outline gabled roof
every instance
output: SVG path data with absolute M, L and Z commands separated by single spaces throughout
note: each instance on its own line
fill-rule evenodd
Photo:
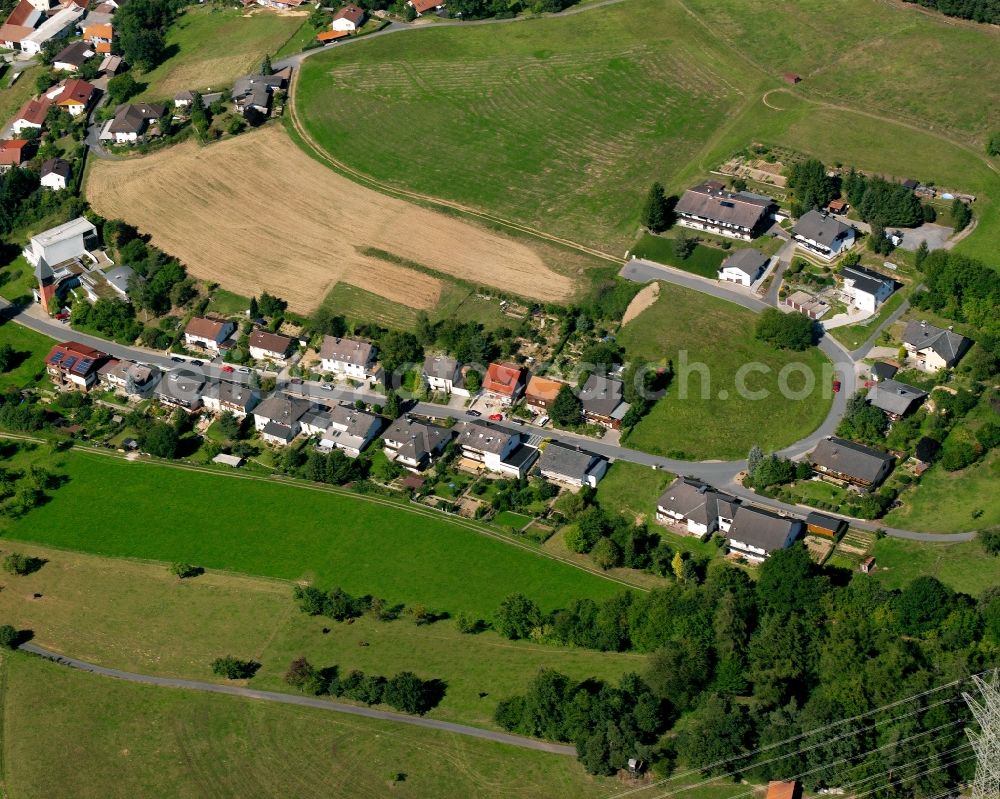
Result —
M 113 36 L 113 26 L 109 23 L 89 24 L 83 28 L 83 35 L 84 39 L 90 39 L 97 38 L 110 40 Z
M 61 83 L 62 89 L 54 98 L 54 102 L 58 105 L 73 104 L 81 104 L 85 106 L 90 102 L 96 90 L 94 86 L 84 80 L 76 78 L 66 79 Z
M 800 784 L 796 781 L 771 781 L 768 785 L 766 799 L 798 799 L 801 795 Z
M 250 335 L 248 342 L 250 347 L 254 348 L 258 348 L 266 351 L 279 353 L 283 355 L 287 353 L 293 344 L 293 339 L 282 335 L 258 329 L 253 331 Z
M 912 320 L 908 323 L 903 334 L 903 342 L 919 350 L 929 349 L 934 352 L 945 361 L 948 365 L 952 365 L 959 360 L 969 343 L 968 339 L 953 331 L 940 328 L 923 321 Z
M 0 41 L 18 43 L 32 33 L 34 29 L 32 27 L 5 23 L 0 28 Z
M 345 19 L 357 25 L 361 24 L 365 17 L 365 13 L 363 9 L 353 4 L 348 4 L 336 12 L 333 17 L 333 21 L 341 19 Z
M 233 324 L 226 320 L 220 320 L 201 317 L 194 317 L 188 322 L 184 332 L 189 335 L 200 338 L 208 339 L 217 341 L 223 333 L 226 328 Z
M 868 483 L 875 483 L 885 463 L 893 461 L 892 456 L 866 446 L 835 437 L 820 441 L 810 457 L 810 461 L 813 465 L 822 467 L 831 471 L 849 476 Z
M 671 483 L 657 501 L 657 505 L 667 511 L 677 514 L 701 524 L 710 524 L 717 516 L 714 492 L 711 487 L 706 484 L 680 476 Z
M 458 432 L 458 443 L 473 449 L 494 454 L 500 454 L 513 439 L 520 439 L 519 435 L 511 432 L 487 422 L 461 422 L 453 428 Z
M 409 0 L 410 5 L 412 5 L 416 12 L 421 14 L 425 12 L 446 4 L 444 0 Z
M 871 372 L 877 380 L 884 380 L 891 379 L 898 372 L 899 367 L 893 364 L 883 361 L 876 361 L 872 366 Z
M 86 376 L 98 370 L 103 360 L 109 356 L 105 353 L 77 342 L 70 341 L 54 345 L 46 358 L 46 364 L 82 377 Z
M 741 227 L 753 229 L 766 214 L 773 202 L 771 198 L 742 192 L 736 193 L 717 188 L 717 184 L 705 183 L 685 191 L 675 209 L 678 214 L 686 214 Z
M 457 359 L 447 356 L 439 356 L 429 355 L 425 357 L 423 368 L 423 374 L 428 377 L 432 377 L 445 380 L 450 380 L 455 379 L 459 366 Z
M 164 114 L 164 107 L 160 105 L 141 103 L 119 105 L 115 111 L 115 115 L 108 129 L 112 133 L 134 133 L 139 134 L 143 132 L 150 121 L 159 119 Z
M 506 363 L 491 363 L 488 367 L 482 384 L 482 388 L 493 393 L 512 396 L 516 393 L 518 387 L 523 381 L 525 370 L 516 364 Z
M 0 140 L 0 165 L 7 166 L 18 166 L 26 160 L 26 150 L 30 141 L 23 139 L 11 139 L 9 140 Z
M 254 416 L 262 418 L 285 425 L 290 425 L 298 421 L 310 410 L 311 404 L 308 400 L 293 397 L 277 391 L 265 399 L 254 409 Z
M 335 361 L 363 367 L 368 365 L 373 360 L 375 347 L 372 343 L 366 341 L 329 336 L 324 337 L 319 353 L 321 359 Z
M 556 442 L 551 442 L 545 448 L 539 460 L 538 466 L 541 471 L 574 479 L 583 479 L 591 472 L 596 462 L 602 460 L 601 456 L 578 447 L 572 447 Z
M 792 233 L 827 246 L 850 231 L 851 227 L 832 216 L 813 209 L 803 215 L 792 228 Z
M 329 30 L 318 33 L 316 37 L 319 42 L 327 42 L 350 36 L 349 31 L 339 31 Z
M 71 177 L 71 165 L 66 161 L 59 158 L 51 158 L 42 163 L 40 176 L 44 177 L 50 174 L 56 174 L 67 180 Z
M 262 433 L 267 436 L 279 439 L 286 442 L 290 442 L 294 437 L 293 429 L 289 425 L 283 424 L 273 421 L 268 421 L 262 429 Z
M 23 120 L 37 126 L 43 125 L 51 102 L 47 96 L 43 95 L 38 98 L 34 98 L 27 101 L 21 108 L 15 117 L 15 121 L 19 120 Z
M 526 396 L 528 400 L 535 399 L 547 402 L 554 401 L 566 383 L 534 375 L 529 379 L 526 390 Z
M 855 289 L 874 295 L 878 293 L 881 288 L 887 285 L 894 288 L 895 284 L 892 278 L 872 270 L 859 266 L 851 266 L 841 269 L 841 278 L 852 281 Z
M 739 271 L 752 278 L 768 264 L 770 257 L 753 248 L 742 248 L 735 251 L 721 264 L 720 271 L 731 268 Z
M 220 403 L 235 406 L 246 410 L 253 404 L 257 397 L 257 392 L 249 386 L 229 381 L 214 381 L 206 386 L 204 396 L 218 399 Z
M 54 63 L 66 63 L 71 64 L 77 67 L 81 66 L 93 53 L 88 44 L 81 42 L 75 42 L 70 44 L 57 54 L 54 59 Z
M 451 439 L 453 432 L 446 428 L 408 418 L 402 418 L 395 421 L 382 436 L 384 441 L 398 443 L 397 453 L 404 458 L 418 463 L 443 446 L 444 443 Z
M 591 374 L 588 378 L 579 394 L 585 414 L 611 418 L 623 405 L 627 410 L 628 406 L 623 400 L 623 382 L 603 375 Z
M 6 21 L 6 25 L 15 26 L 23 26 L 33 30 L 41 16 L 41 12 L 36 9 L 28 0 L 20 0 L 11 12 Z
M 727 535 L 729 539 L 741 542 L 763 550 L 768 553 L 783 547 L 793 529 L 801 524 L 801 520 L 790 517 L 784 517 L 758 507 L 742 505 L 736 510 L 731 528 Z
M 927 395 L 925 391 L 896 381 L 892 379 L 886 379 L 878 382 L 868 390 L 867 401 L 873 406 L 894 415 L 904 415 L 916 404 L 922 402 Z
M 846 523 L 844 520 L 814 511 L 808 514 L 805 521 L 808 526 L 813 526 L 834 532 L 839 531 Z

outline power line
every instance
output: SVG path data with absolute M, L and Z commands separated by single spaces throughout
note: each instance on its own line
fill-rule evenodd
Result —
M 988 679 L 983 679 L 977 675 L 972 679 L 978 689 L 982 699 L 978 700 L 963 691 L 963 697 L 979 724 L 981 730 L 977 733 L 971 729 L 965 730 L 976 754 L 977 764 L 972 790 L 972 799 L 990 799 L 1000 796 L 1000 678 L 998 670 L 994 669 Z

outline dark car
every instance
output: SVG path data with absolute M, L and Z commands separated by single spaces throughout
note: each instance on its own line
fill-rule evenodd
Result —
M 185 362 L 183 358 L 174 356 L 170 358 L 171 361 L 177 363 L 183 363 Z
M 832 388 L 834 393 L 839 393 L 841 389 L 841 382 L 838 380 L 833 380 L 832 384 Z
M 467 411 L 467 415 L 471 417 L 481 417 L 482 414 L 480 412 L 473 410 Z
M 194 360 L 190 361 L 190 364 L 194 366 L 203 366 L 204 364 L 202 361 L 198 360 Z

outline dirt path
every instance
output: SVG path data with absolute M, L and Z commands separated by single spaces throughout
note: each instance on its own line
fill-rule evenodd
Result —
M 659 296 L 660 283 L 655 281 L 650 283 L 636 294 L 628 306 L 623 316 L 621 324 L 623 326 L 640 315 L 641 313 L 654 304 Z

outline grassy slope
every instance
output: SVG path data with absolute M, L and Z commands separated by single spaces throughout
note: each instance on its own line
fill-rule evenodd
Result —
M 26 388 L 46 381 L 43 359 L 55 342 L 47 337 L 11 322 L 0 324 L 0 345 L 9 344 L 15 350 L 19 362 L 13 369 L 0 375 L 0 390 L 8 388 Z
M 6 524 L 8 537 L 112 556 L 140 557 L 167 561 L 184 560 L 208 567 L 293 580 L 310 579 L 323 586 L 338 584 L 350 592 L 379 594 L 394 602 L 423 602 L 432 609 L 489 614 L 508 593 L 522 591 L 550 609 L 579 596 L 607 596 L 619 588 L 613 583 L 439 519 L 413 514 L 400 507 L 387 507 L 359 498 L 219 475 L 202 474 L 153 463 L 131 463 L 106 457 L 70 452 L 64 457 L 70 480 L 53 494 L 53 500 L 20 520 Z M 473 593 L 467 589 L 472 576 L 480 587 Z
M 845 16 L 839 7 L 811 0 L 788 7 L 757 0 L 747 3 L 638 0 L 574 17 L 484 28 L 442 29 L 380 40 L 312 58 L 303 71 L 298 98 L 308 128 L 331 152 L 368 174 L 406 187 L 471 204 L 612 250 L 630 245 L 642 196 L 651 179 L 661 179 L 675 192 L 751 141 L 785 145 L 824 158 L 895 176 L 914 176 L 977 194 L 981 228 L 960 245 L 963 251 L 993 260 L 1000 237 L 1000 177 L 986 166 L 981 145 L 1000 92 L 992 78 L 998 35 L 989 28 L 956 26 L 943 19 L 867 0 Z M 760 102 L 765 91 L 785 87 L 778 76 L 789 68 L 806 76 L 793 95 L 783 91 L 769 97 L 776 110 Z M 964 53 L 939 69 L 940 59 L 926 58 L 927 51 Z M 434 141 L 434 147 L 400 145 L 412 141 Z M 883 68 L 888 53 L 893 69 Z
M 615 680 L 626 671 L 643 671 L 646 658 L 635 654 L 611 654 L 507 641 L 492 632 L 462 636 L 450 619 L 419 627 L 407 618 L 381 623 L 367 617 L 346 625 L 306 616 L 295 607 L 289 583 L 214 572 L 181 582 L 162 565 L 67 552 L 17 543 L 17 549 L 46 559 L 42 570 L 11 583 L 0 594 L 0 620 L 34 632 L 37 644 L 105 666 L 143 673 L 215 681 L 208 667 L 213 658 L 227 654 L 257 659 L 263 666 L 250 684 L 261 689 L 288 690 L 282 677 L 291 659 L 303 654 L 319 666 L 337 664 L 341 669 L 392 674 L 405 669 L 447 683 L 445 698 L 432 712 L 433 717 L 492 727 L 492 715 L 498 700 L 521 691 L 542 665 L 557 668 L 577 679 L 593 677 Z
M 125 683 L 74 671 L 21 654 L 5 656 L 3 757 L 5 794 L 25 799 L 72 796 L 78 799 L 142 799 L 156 797 L 296 797 L 310 799 L 335 796 L 454 797 L 601 797 L 616 790 L 613 781 L 589 777 L 574 759 L 514 748 L 435 731 L 304 708 Z M 405 780 L 390 785 L 390 775 L 404 773 Z
M 901 588 L 918 576 L 927 575 L 934 576 L 955 590 L 976 595 L 1000 583 L 1000 558 L 986 556 L 978 542 L 931 544 L 892 538 L 884 538 L 876 543 L 874 550 L 878 568 L 876 575 L 890 588 Z
M 825 357 L 816 349 L 801 353 L 781 353 L 753 339 L 754 313 L 727 302 L 676 286 L 664 284 L 656 303 L 623 328 L 619 336 L 629 358 L 656 362 L 673 361 L 676 375 L 666 397 L 660 400 L 629 436 L 628 445 L 655 453 L 683 452 L 686 458 L 743 458 L 755 442 L 767 450 L 779 449 L 816 430 L 830 408 L 829 381 L 824 375 Z M 802 401 L 783 398 L 778 390 L 778 373 L 788 363 L 803 363 L 816 379 L 814 391 Z M 764 375 L 749 374 L 745 384 L 749 390 L 765 389 L 770 393 L 766 400 L 751 400 L 737 396 L 735 378 L 739 367 L 752 362 L 765 366 L 770 372 Z M 699 373 L 693 370 L 687 386 L 688 398 L 683 398 L 682 354 L 689 364 L 703 363 L 709 367 L 710 383 L 709 398 L 703 399 Z M 789 388 L 802 388 L 800 375 L 789 379 Z
M 182 89 L 220 89 L 242 75 L 257 68 L 265 53 L 275 53 L 302 25 L 304 17 L 285 15 L 259 10 L 247 16 L 237 9 L 206 6 L 189 8 L 170 29 L 167 36 L 167 46 L 177 51 L 153 70 L 139 78 L 146 86 L 141 98 L 162 99 L 170 98 Z
M 0 125 L 6 126 L 24 103 L 36 93 L 35 83 L 38 75 L 43 71 L 40 67 L 32 67 L 23 71 L 21 75 L 13 86 L 7 86 L 10 78 L 10 72 L 5 72 L 2 80 L 0 92 Z

